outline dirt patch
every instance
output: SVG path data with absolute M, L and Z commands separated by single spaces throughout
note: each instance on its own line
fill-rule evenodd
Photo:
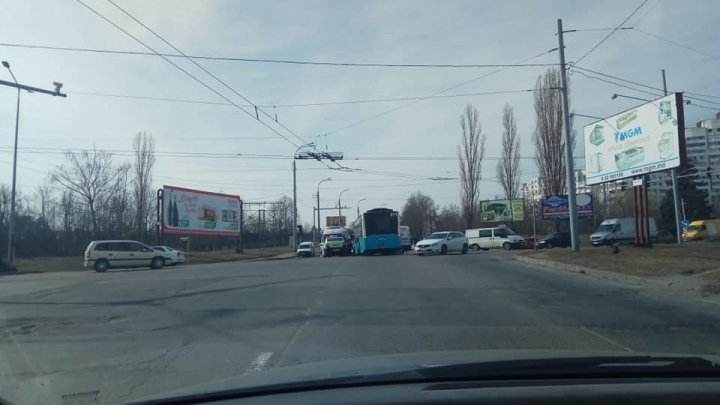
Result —
M 673 275 L 696 276 L 715 270 L 720 270 L 720 244 L 702 243 L 680 245 L 656 245 L 651 248 L 636 248 L 629 246 L 621 246 L 619 254 L 613 254 L 612 249 L 605 247 L 583 247 L 580 252 L 573 252 L 569 249 L 557 249 L 519 252 L 519 254 L 534 258 L 581 266 L 594 269 L 630 275 L 646 277 L 660 277 Z
M 289 247 L 269 247 L 261 249 L 245 249 L 243 254 L 236 253 L 234 250 L 225 250 L 201 252 L 190 252 L 190 264 L 202 264 L 254 259 L 272 257 L 280 255 L 293 253 Z M 19 273 L 54 272 L 59 271 L 89 271 L 83 267 L 84 258 L 81 256 L 69 256 L 65 257 L 48 257 L 26 258 L 16 258 L 15 263 Z

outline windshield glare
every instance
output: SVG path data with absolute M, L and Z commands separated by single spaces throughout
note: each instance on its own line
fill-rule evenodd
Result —
M 535 367 L 534 357 L 667 354 L 720 355 L 720 0 L 600 0 L 344 0 L 6 0 L 0 4 L 0 404 L 134 404 L 182 389 L 193 390 L 201 403 L 205 384 L 230 386 L 218 398 L 261 391 L 305 392 L 307 377 L 321 380 L 336 402 L 348 387 L 334 368 L 348 368 L 367 394 L 369 375 L 398 366 L 404 359 L 426 367 L 413 375 L 454 385 L 441 374 L 459 364 L 477 386 L 504 385 L 503 392 L 546 393 L 514 386 L 552 378 Z M 507 387 L 502 378 L 472 364 L 488 360 L 529 367 Z M 553 371 L 579 381 L 589 367 L 563 373 L 565 362 Z M 682 367 L 676 364 L 665 369 L 680 380 Z M 416 390 L 439 400 L 440 389 Z M 462 395 L 483 391 L 447 389 L 446 393 Z M 659 89 L 667 69 L 669 94 Z M 266 403 L 293 402 L 288 394 Z M 383 392 L 365 402 L 392 397 Z

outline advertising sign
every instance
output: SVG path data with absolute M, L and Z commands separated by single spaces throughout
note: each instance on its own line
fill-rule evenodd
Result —
M 674 168 L 681 164 L 684 135 L 684 125 L 681 93 L 676 93 L 650 102 L 600 121 L 595 122 L 584 127 L 584 141 L 587 181 L 588 185 L 596 184 Z
M 550 196 L 544 197 L 541 203 L 542 209 L 542 220 L 565 220 L 569 219 L 569 212 L 568 195 L 554 195 Z M 576 205 L 578 218 L 585 218 L 593 216 L 594 208 L 591 194 L 587 193 L 583 193 L 581 194 L 576 194 Z
M 165 185 L 163 189 L 163 206 L 162 225 L 164 233 L 184 234 L 217 235 L 238 236 L 240 228 L 240 209 L 241 201 L 239 196 L 208 192 Z
M 480 206 L 480 217 L 482 222 L 497 222 L 520 221 L 524 220 L 524 199 L 514 199 L 512 200 L 481 201 Z
M 346 216 L 327 216 L 326 219 L 326 227 L 345 227 L 346 225 Z

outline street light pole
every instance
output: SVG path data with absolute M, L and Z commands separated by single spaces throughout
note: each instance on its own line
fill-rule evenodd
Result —
M 366 199 L 368 198 L 363 198 L 359 200 L 358 201 L 356 205 L 357 205 L 357 216 L 359 219 L 360 215 L 360 202 L 368 200 Z
M 318 235 L 320 234 L 321 226 L 320 207 L 321 209 L 320 200 L 320 195 L 319 191 L 320 189 L 320 185 L 324 182 L 333 180 L 329 176 L 328 178 L 321 180 L 318 184 L 316 197 L 317 195 L 317 227 Z
M 14 251 L 13 244 L 16 203 L 16 184 L 17 162 L 18 137 L 19 131 L 20 95 L 20 90 L 25 90 L 31 92 L 35 92 L 55 96 L 66 97 L 66 94 L 59 92 L 64 84 L 57 82 L 53 82 L 55 89 L 54 91 L 39 88 L 18 83 L 18 82 L 7 61 L 2 61 L 2 65 L 9 71 L 14 83 L 0 80 L 0 85 L 14 87 L 17 89 L 16 117 L 13 159 L 13 168 L 11 192 L 11 206 L 8 224 L 8 246 L 7 259 L 8 263 L 12 264 L 14 257 Z
M 16 203 L 16 183 L 17 161 L 18 139 L 19 124 L 20 104 L 20 89 L 18 86 L 17 91 L 16 115 L 14 141 L 13 164 L 11 191 L 11 204 L 8 225 L 8 243 L 7 262 L 12 264 L 14 259 L 14 253 L 13 244 Z M 15 76 L 10 67 L 9 62 L 3 61 L 3 65 L 9 71 L 14 82 L 18 84 Z
M 341 214 L 341 206 L 342 208 L 341 201 L 341 195 L 346 192 L 350 190 L 349 189 L 345 189 L 339 193 L 338 200 L 338 224 L 342 215 Z

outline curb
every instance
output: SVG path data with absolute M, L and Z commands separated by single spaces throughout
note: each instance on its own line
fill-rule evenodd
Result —
M 573 273 L 579 275 L 586 275 L 598 279 L 624 283 L 626 285 L 631 285 L 635 287 L 652 288 L 675 293 L 690 294 L 692 298 L 705 302 L 716 304 L 720 304 L 720 295 L 713 297 L 703 296 L 701 291 L 694 289 L 678 288 L 668 284 L 662 280 L 649 279 L 638 276 L 628 275 L 589 268 L 584 266 L 567 264 L 545 259 L 540 259 L 521 256 L 516 256 L 514 260 L 525 263 L 538 266 L 547 271 L 562 271 L 566 273 Z M 698 298 L 697 294 L 701 294 L 702 296 Z
M 282 255 L 263 257 L 251 259 L 239 260 L 237 261 L 244 262 L 251 262 L 272 261 L 287 260 L 292 259 L 296 257 L 294 254 L 285 254 L 287 255 Z
M 540 259 L 517 255 L 515 260 L 528 264 L 540 266 L 548 270 L 560 270 L 566 272 L 590 276 L 600 279 L 627 282 L 645 286 L 651 283 L 651 281 L 637 276 L 628 275 L 590 268 L 585 266 L 568 264 L 545 259 Z

